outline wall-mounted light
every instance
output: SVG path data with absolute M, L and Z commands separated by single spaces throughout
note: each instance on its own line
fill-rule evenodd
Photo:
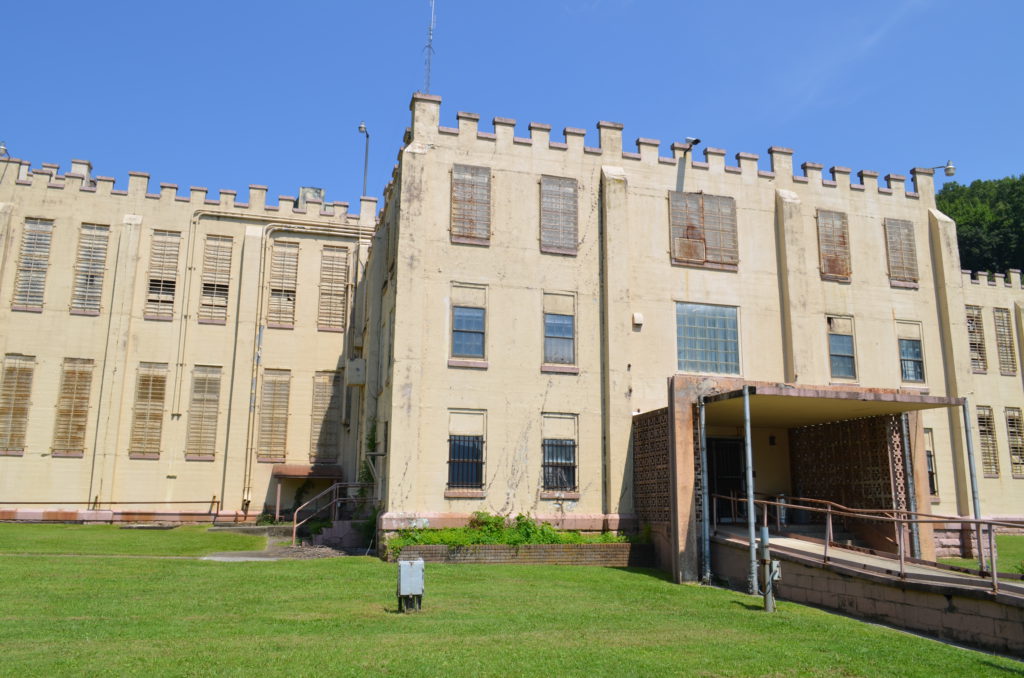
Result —
M 944 166 L 936 166 L 931 169 L 943 169 L 945 176 L 950 177 L 954 176 L 956 168 L 952 160 L 948 160 Z

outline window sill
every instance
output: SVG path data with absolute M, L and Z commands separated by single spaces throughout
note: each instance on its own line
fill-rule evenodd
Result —
M 1024 475 L 1016 474 L 1012 474 L 1011 478 L 1015 480 L 1020 479 L 1024 479 Z
M 540 245 L 540 253 L 551 254 L 577 257 L 578 252 L 578 248 L 564 248 Z
M 173 321 L 173 316 L 162 316 L 144 315 L 143 317 L 146 321 L 169 322 Z
M 0 457 L 24 457 L 24 449 L 9 449 L 7 450 L 0 450 Z
M 699 262 L 671 259 L 671 265 L 678 267 L 694 268 L 701 269 L 718 270 L 732 272 L 738 272 L 738 264 L 729 264 L 713 262 Z
M 222 326 L 226 325 L 226 319 L 203 319 L 198 319 L 198 324 L 205 325 L 217 325 Z
M 552 491 L 546 490 L 541 492 L 539 498 L 542 500 L 579 500 L 581 495 L 578 491 Z
M 87 310 L 77 309 L 70 309 L 69 312 L 70 315 L 75 316 L 98 317 L 101 313 L 98 311 Z
M 280 464 L 285 462 L 285 456 L 257 456 L 257 463 L 265 463 Z
M 448 499 L 481 499 L 486 497 L 486 490 L 457 489 L 446 489 L 443 496 Z
M 211 462 L 215 460 L 215 455 L 213 454 L 185 453 L 185 460 L 188 462 L 192 461 L 207 462 Z
M 578 367 L 574 366 L 566 365 L 542 364 L 539 370 L 543 373 L 552 373 L 571 374 L 578 375 L 580 371 Z
M 983 478 L 990 479 L 997 479 L 999 478 L 999 474 L 995 474 L 985 473 L 984 475 L 983 473 Z
M 900 289 L 919 289 L 919 282 L 895 280 L 890 279 L 890 287 Z
M 53 450 L 50 455 L 54 458 L 84 458 L 84 450 Z
M 488 361 L 484 360 L 460 359 L 449 359 L 447 363 L 447 367 L 460 368 L 464 368 L 485 370 L 489 367 Z
M 28 312 L 33 313 L 42 313 L 43 310 L 42 307 L 28 306 L 22 306 L 12 305 L 11 308 L 12 311 Z
M 287 329 L 289 330 L 294 329 L 294 324 L 276 324 L 268 323 L 267 326 L 268 329 Z
M 987 374 L 987 370 L 972 368 L 971 370 L 972 374 Z
M 936 505 L 941 503 L 941 499 L 937 496 L 933 496 L 930 498 L 930 502 L 932 505 Z
M 1000 375 L 1003 376 L 1012 377 L 1016 377 L 1016 373 L 1014 372 L 1004 371 L 1000 371 Z
M 129 452 L 129 459 L 138 460 L 158 460 L 161 455 L 158 453 L 151 453 L 133 452 Z
M 929 395 L 930 390 L 927 386 L 923 385 L 919 386 L 905 385 L 899 390 L 913 393 L 916 395 Z
M 337 327 L 319 326 L 316 329 L 320 332 L 339 333 L 343 333 L 345 329 Z
M 845 284 L 851 284 L 851 277 L 832 274 L 821 273 L 820 278 L 824 281 L 830 281 Z
M 466 236 L 460 236 L 452 234 L 450 237 L 452 244 L 461 244 L 485 247 L 489 247 L 490 242 L 489 238 L 478 238 Z

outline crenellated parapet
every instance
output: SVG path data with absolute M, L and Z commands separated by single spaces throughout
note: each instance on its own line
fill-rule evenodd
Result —
M 991 273 L 987 271 L 972 271 L 964 268 L 961 272 L 963 287 L 983 288 L 987 287 L 999 289 L 1008 288 L 1019 290 L 1023 288 L 1021 270 L 1017 269 L 1011 269 L 1006 273 Z
M 713 147 L 703 148 L 703 159 L 697 158 L 690 144 L 675 142 L 669 145 L 670 155 L 661 155 L 661 141 L 645 137 L 635 139 L 635 151 L 623 148 L 623 124 L 601 120 L 597 125 L 598 147 L 588 147 L 584 142 L 588 130 L 574 127 L 563 127 L 560 136 L 552 134 L 552 125 L 532 121 L 527 127 L 530 136 L 515 136 L 516 120 L 496 116 L 492 121 L 492 132 L 480 128 L 480 114 L 461 111 L 456 114 L 457 127 L 440 125 L 441 96 L 416 93 L 411 100 L 412 124 L 405 136 L 405 144 L 432 144 L 446 139 L 463 144 L 487 144 L 491 149 L 526 154 L 570 154 L 600 156 L 602 163 L 648 166 L 685 164 L 687 170 L 704 171 L 710 174 L 729 174 L 753 181 L 765 181 L 783 184 L 799 184 L 868 195 L 901 197 L 912 200 L 934 195 L 933 169 L 911 168 L 909 186 L 907 175 L 888 173 L 880 183 L 878 171 L 863 170 L 856 172 L 857 182 L 851 181 L 852 169 L 841 166 L 831 166 L 826 174 L 824 165 L 813 162 L 801 163 L 801 173 L 794 173 L 793 149 L 773 145 L 768 151 L 769 170 L 759 168 L 760 155 L 745 152 L 735 153 L 735 164 L 728 164 L 726 150 Z

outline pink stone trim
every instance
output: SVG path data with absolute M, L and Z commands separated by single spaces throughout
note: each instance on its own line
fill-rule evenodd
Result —
M 460 120 L 464 119 L 469 120 L 479 121 L 480 115 L 475 113 L 460 111 L 458 111 L 456 117 Z
M 622 157 L 625 159 L 636 160 L 640 160 L 641 158 L 640 153 L 628 152 L 622 152 Z
M 513 137 L 513 143 L 515 144 L 531 146 L 533 141 L 531 138 Z
M 641 138 L 636 138 L 635 143 L 638 146 L 643 145 L 647 145 L 660 146 L 660 140 L 648 138 Z
M 718 148 L 712 147 L 705 147 L 704 152 L 705 156 L 710 155 L 721 155 L 723 156 L 727 154 L 726 150 Z
M 894 191 L 890 188 L 884 187 L 879 187 L 878 191 L 880 194 L 891 195 Z
M 294 329 L 294 324 L 277 324 L 267 323 L 267 327 L 271 329 L 287 329 L 289 330 Z
M 133 171 L 129 171 L 128 174 L 130 176 L 143 177 L 148 179 L 150 176 L 150 174 L 145 172 Z
M 197 320 L 199 325 L 210 325 L 221 326 L 226 325 L 226 319 L 215 319 L 201 318 Z
M 560 500 L 575 501 L 580 499 L 581 495 L 579 491 L 541 491 L 539 495 L 539 499 L 544 500 Z
M 677 161 L 675 158 L 659 157 L 657 161 L 661 164 L 672 165 L 676 165 Z
M 774 154 L 793 155 L 794 152 L 793 149 L 788 148 L 779 146 L 771 146 L 768 150 L 769 154 Z
M 905 197 L 912 199 L 917 199 L 920 197 L 918 192 L 909 192 L 909 191 L 905 193 Z
M 491 120 L 493 125 L 499 125 L 516 126 L 516 120 L 514 119 L 503 117 L 495 117 Z
M 279 464 L 285 462 L 285 456 L 257 456 L 257 463 L 268 463 Z
M 457 135 L 459 134 L 459 129 L 455 128 L 443 126 L 439 126 L 438 131 L 440 134 Z
M 586 131 L 585 129 L 570 127 L 564 127 L 563 130 L 563 135 L 566 136 L 574 135 L 579 136 L 586 136 Z
M 549 149 L 562 150 L 568 150 L 568 144 L 560 142 L 549 141 Z
M 129 451 L 129 459 L 138 460 L 158 460 L 161 455 L 158 453 L 151 453 L 133 452 Z
M 111 190 L 111 195 L 126 196 L 129 194 L 126 190 Z
M 761 157 L 757 154 L 744 152 L 740 152 L 735 155 L 737 160 L 752 160 L 757 161 Z
M 55 450 L 57 449 L 51 451 L 51 457 L 56 458 L 84 458 L 84 450 Z
M 550 373 L 569 374 L 578 375 L 580 372 L 578 366 L 542 364 L 539 370 L 543 373 Z
M 893 174 L 891 173 L 884 176 L 886 181 L 900 181 L 902 182 L 906 180 L 906 177 L 903 175 Z
M 0 457 L 24 457 L 24 449 L 0 449 Z
M 822 170 L 824 166 L 822 164 L 813 162 L 804 162 L 801 166 L 805 171 L 811 169 Z
M 826 187 L 837 187 L 837 182 L 833 180 L 823 179 L 822 181 L 822 185 Z
M 844 174 L 849 174 L 852 172 L 851 168 L 840 166 L 832 166 L 829 171 L 833 174 L 843 173 Z
M 691 166 L 696 169 L 709 169 L 709 164 L 706 162 L 697 161 L 693 161 Z
M 851 184 L 850 187 L 853 190 L 864 191 L 866 187 L 862 184 Z
M 729 166 L 725 166 L 724 169 L 726 173 L 741 174 L 743 170 L 739 167 Z
M 447 366 L 451 368 L 465 368 L 483 370 L 488 369 L 489 365 L 487 360 L 459 359 L 451 358 L 447 362 Z
M 911 174 L 915 174 L 926 175 L 931 176 L 935 174 L 934 169 L 928 168 L 914 167 L 916 168 L 911 169 Z
M 672 151 L 686 151 L 691 150 L 692 146 L 691 144 L 678 142 L 673 142 L 670 147 Z
M 792 178 L 795 183 L 807 183 L 809 182 L 809 178 L 805 176 L 801 176 L 795 175 Z
M 68 314 L 75 316 L 96 317 L 100 315 L 99 311 L 88 310 L 78 309 L 70 309 Z
M 185 456 L 185 460 L 188 462 L 196 461 L 201 462 L 211 462 L 215 461 L 215 454 L 208 454 L 188 453 L 186 452 Z
M 536 130 L 550 131 L 553 127 L 549 124 L 535 122 L 531 122 L 528 127 L 531 131 Z
M 584 147 L 584 153 L 596 155 L 600 155 L 602 152 L 600 148 L 588 147 Z
M 496 136 L 494 133 L 486 132 L 477 132 L 477 139 L 486 140 L 496 140 Z
M 482 499 L 486 497 L 486 490 L 468 490 L 446 489 L 444 492 L 444 497 L 448 499 Z
M 542 253 L 554 254 L 559 255 L 576 256 L 578 252 L 578 248 L 565 248 L 546 245 L 541 244 L 540 249 Z
M 599 129 L 603 128 L 615 130 L 621 130 L 625 127 L 622 123 L 606 121 L 600 121 L 596 124 Z
M 43 309 L 42 307 L 28 306 L 24 306 L 12 305 L 11 308 L 12 311 L 17 311 L 35 313 L 42 313 Z
M 489 247 L 490 241 L 489 237 L 487 238 L 481 238 L 451 234 L 450 239 L 451 243 L 456 244 L 464 244 L 485 247 Z
M 415 92 L 412 97 L 412 101 L 418 101 L 433 102 L 440 103 L 442 100 L 441 96 L 425 93 L 419 92 Z
M 318 325 L 317 330 L 320 332 L 341 333 L 345 332 L 343 328 L 334 327 L 326 326 L 322 326 Z
M 775 173 L 771 171 L 758 170 L 758 177 L 770 179 L 775 179 Z

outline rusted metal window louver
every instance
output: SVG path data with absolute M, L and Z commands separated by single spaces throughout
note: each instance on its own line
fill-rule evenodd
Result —
M 258 445 L 258 455 L 263 458 L 285 459 L 287 451 L 287 431 L 291 370 L 267 369 L 264 371 L 261 404 L 260 425 Z
M 851 266 L 847 215 L 845 213 L 825 210 L 817 210 L 817 218 L 821 275 L 826 278 L 848 280 L 851 274 Z
M 320 277 L 318 312 L 318 329 L 329 331 L 344 331 L 347 314 L 348 274 L 349 264 L 348 249 L 341 247 L 325 246 L 322 251 Z
M 568 178 L 542 176 L 540 197 L 541 251 L 564 254 L 573 254 L 577 253 L 578 231 L 578 191 L 576 179 Z
M 987 358 L 986 354 L 984 332 L 980 307 L 968 305 L 966 309 L 966 318 L 972 371 L 980 373 L 987 372 Z
M 153 320 L 169 320 L 173 318 L 173 314 L 180 243 L 181 238 L 178 232 L 156 230 L 153 234 L 151 246 L 147 296 L 144 317 Z
M 109 233 L 109 226 L 82 223 L 75 265 L 75 273 L 70 310 L 73 314 L 90 315 L 99 315 L 101 308 L 102 288 L 108 247 Z
M 907 220 L 885 219 L 886 247 L 890 281 L 916 283 L 919 281 L 913 223 Z
M 294 324 L 299 247 L 298 243 L 282 242 L 276 242 L 272 248 L 269 300 L 267 322 L 269 327 L 292 328 Z
M 994 420 L 991 406 L 977 406 L 978 433 L 980 442 L 983 472 L 986 477 L 998 477 L 999 471 L 998 451 L 996 441 Z
M 45 284 L 53 231 L 53 221 L 40 219 L 26 219 L 25 221 L 16 277 L 12 308 L 19 310 L 41 310 L 44 302 Z
M 1014 334 L 1012 326 L 1010 311 L 1004 308 L 995 308 L 993 311 L 999 363 L 1001 375 L 1012 376 L 1016 375 L 1017 367 L 1016 354 L 1014 346 Z
M 24 452 L 32 383 L 35 363 L 35 357 L 16 354 L 7 354 L 4 361 L 3 372 L 3 380 L 0 386 L 0 455 L 21 456 Z
M 63 362 L 60 389 L 58 397 L 53 438 L 52 453 L 55 457 L 80 457 L 84 455 L 86 431 L 94 361 L 91 359 L 65 358 Z
M 735 201 L 732 197 L 707 195 L 699 193 L 669 192 L 671 255 L 673 262 L 688 264 L 709 264 L 734 268 L 738 263 L 738 243 Z
M 1020 408 L 1006 408 L 1005 412 L 1011 467 L 1011 473 L 1014 478 L 1024 477 L 1024 422 Z
M 157 458 L 160 453 L 166 386 L 167 364 L 141 363 L 138 372 L 132 426 L 129 445 L 129 456 L 136 458 Z
M 466 242 L 478 244 L 488 244 L 490 235 L 491 189 L 490 169 L 485 167 L 462 165 L 454 165 L 452 170 L 451 197 L 451 237 L 453 242 Z
M 191 396 L 186 443 L 186 458 L 205 459 L 213 458 L 216 452 L 217 430 L 221 384 L 221 366 L 196 366 L 193 371 Z
M 339 436 L 339 422 L 341 413 L 342 387 L 341 373 L 334 371 L 320 371 L 314 376 L 311 430 L 310 460 L 314 462 L 332 461 L 337 460 Z
M 206 238 L 204 250 L 202 282 L 202 290 L 198 317 L 199 323 L 220 324 L 226 323 L 232 259 L 233 239 L 227 236 L 211 235 Z

